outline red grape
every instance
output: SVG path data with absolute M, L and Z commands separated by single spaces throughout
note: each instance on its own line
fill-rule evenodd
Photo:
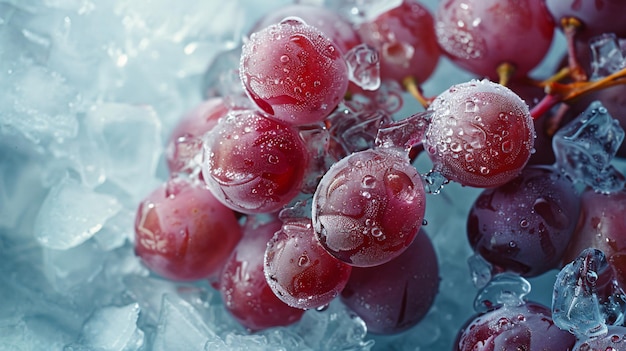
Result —
M 581 22 L 582 26 L 577 34 L 581 40 L 586 40 L 594 36 L 606 33 L 615 33 L 620 36 L 626 35 L 626 23 L 623 19 L 623 14 L 626 9 L 626 3 L 621 0 L 546 0 L 545 2 L 548 9 L 556 21 L 560 21 L 564 18 L 572 17 Z
M 425 193 L 421 178 L 414 167 L 405 159 L 398 154 L 378 148 L 354 153 L 334 164 L 321 180 L 313 199 L 313 221 L 315 230 L 320 242 L 330 254 L 351 265 L 364 267 L 382 264 L 398 256 L 410 245 L 422 224 L 425 208 Z
M 202 136 L 213 128 L 217 123 L 219 118 L 226 115 L 229 109 L 224 103 L 222 98 L 212 98 L 201 103 L 192 110 L 187 113 L 179 122 L 171 134 L 167 145 L 166 154 L 167 163 L 170 173 L 174 174 L 187 169 L 193 163 L 195 158 L 202 154 Z
M 621 351 L 626 349 L 626 327 L 620 326 L 608 326 L 608 333 L 604 335 L 579 341 L 577 343 L 572 351 Z
M 183 179 L 173 179 L 155 190 L 139 205 L 135 223 L 135 252 L 149 269 L 160 275 L 170 279 L 183 281 L 210 278 L 218 274 L 222 266 L 241 237 L 241 229 L 234 212 L 222 204 L 200 183 L 192 183 Z
M 528 107 L 524 101 L 506 87 L 486 80 L 458 84 L 438 96 L 428 109 L 432 112 L 431 122 L 426 132 L 424 146 L 434 164 L 435 170 L 440 172 L 447 178 L 468 186 L 481 187 L 494 187 L 505 183 L 517 176 L 527 163 L 533 149 L 534 135 L 534 126 Z
M 249 41 L 243 46 L 240 68 L 240 75 L 247 94 L 264 112 L 276 119 L 291 124 L 301 125 L 321 121 L 332 112 L 345 95 L 348 85 L 348 69 L 340 49 L 318 29 L 294 18 L 290 18 L 252 34 Z
M 469 242 L 473 249 L 489 262 L 499 269 L 511 271 L 530 277 L 539 275 L 551 269 L 557 268 L 575 228 L 580 210 L 579 199 L 573 183 L 550 166 L 535 166 L 524 169 L 520 176 L 501 186 L 484 190 L 475 201 L 468 216 L 467 231 Z
M 436 30 L 439 43 L 444 51 L 456 64 L 478 75 L 494 79 L 498 78 L 498 67 L 504 63 L 514 65 L 517 76 L 524 76 L 542 61 L 551 45 L 555 29 L 555 24 L 545 7 L 544 0 L 446 0 L 440 2 L 436 14 Z
M 360 43 L 360 39 L 354 28 L 342 17 L 336 13 L 324 7 L 301 4 L 295 4 L 283 7 L 266 15 L 258 22 L 255 25 L 251 31 L 253 33 L 273 24 L 277 24 L 287 17 L 297 17 L 303 20 L 307 24 L 315 27 L 321 31 L 336 44 L 343 54 Z
M 626 190 L 609 194 L 597 193 L 590 188 L 583 192 L 581 199 L 581 211 L 577 226 L 570 244 L 563 258 L 563 262 L 570 262 L 579 255 L 582 250 L 591 247 L 601 250 L 606 256 L 608 262 L 613 268 L 622 287 L 626 287 L 626 216 Z
M 547 307 L 533 302 L 528 302 L 520 306 L 514 307 L 505 306 L 473 317 L 460 332 L 454 347 L 454 351 L 498 351 L 513 350 L 536 351 L 571 351 L 576 341 L 574 335 L 560 329 L 555 325 L 551 317 L 551 312 Z
M 381 59 L 381 78 L 395 80 L 400 83 L 407 77 L 412 76 L 419 82 L 425 82 L 432 73 L 437 65 L 440 55 L 440 51 L 435 34 L 433 17 L 427 9 L 416 0 L 404 0 L 401 5 L 390 10 L 380 15 L 372 21 L 361 24 L 359 28 L 359 33 L 363 41 L 379 51 Z
M 220 291 L 227 310 L 244 326 L 253 331 L 257 331 L 272 327 L 289 325 L 299 320 L 302 316 L 304 310 L 291 307 L 276 297 L 266 281 L 263 266 L 263 259 L 267 244 L 274 234 L 281 228 L 282 222 L 278 219 L 262 224 L 253 219 L 249 219 L 244 228 L 243 238 L 237 245 L 223 268 L 220 283 Z
M 290 306 L 303 309 L 317 308 L 327 305 L 341 292 L 348 280 L 352 267 L 336 259 L 326 252 L 317 240 L 313 231 L 310 220 L 306 219 L 299 220 L 289 219 L 274 236 L 267 246 L 265 254 L 264 268 L 266 280 L 274 293 L 283 301 Z
M 274 120 L 265 117 L 254 111 L 242 110 L 232 112 L 207 134 L 204 143 L 204 155 L 203 172 L 204 180 L 217 198 L 230 208 L 243 213 L 262 213 L 276 211 L 293 199 L 299 192 L 308 163 L 308 151 L 297 130 Z
M 413 242 L 401 255 L 386 263 L 375 267 L 354 267 L 349 280 L 341 295 L 342 301 L 361 318 L 365 321 L 369 332 L 383 334 L 397 333 L 410 328 L 418 323 L 426 314 L 430 308 L 438 291 L 439 283 L 439 272 L 436 254 L 433 246 L 428 236 L 422 231 L 417 236 Z

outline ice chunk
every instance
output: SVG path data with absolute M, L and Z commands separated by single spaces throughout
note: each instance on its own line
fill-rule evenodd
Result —
M 66 249 L 59 250 L 48 248 L 44 248 L 43 252 L 44 272 L 52 287 L 59 292 L 67 292 L 78 286 L 91 283 L 97 275 L 101 272 L 104 262 L 104 257 L 91 240 L 78 246 Z M 76 262 L 82 262 L 78 266 Z
M 85 118 L 86 134 L 93 143 L 94 147 L 89 149 L 90 153 L 82 155 L 82 159 L 88 164 L 90 158 L 103 160 L 104 173 L 108 179 L 130 194 L 138 198 L 143 196 L 154 187 L 154 182 L 146 181 L 154 178 L 156 168 L 163 151 L 163 147 L 161 139 L 161 123 L 153 108 L 149 106 L 140 106 L 112 103 L 106 103 L 94 107 Z
M 373 91 L 378 89 L 381 83 L 380 72 L 380 60 L 377 50 L 365 44 L 360 44 L 351 49 L 346 53 L 345 58 L 348 66 L 349 80 L 365 90 Z
M 564 267 L 558 274 L 555 282 L 552 306 L 554 323 L 561 328 L 571 332 L 581 339 L 603 335 L 607 332 L 607 324 L 619 325 L 623 323 L 626 306 L 625 294 L 616 281 L 612 269 L 609 265 L 603 252 L 596 249 L 590 248 L 583 251 L 575 260 Z
M 378 132 L 376 140 L 376 146 L 390 148 L 388 147 L 409 149 L 409 148 L 422 142 L 432 114 L 431 112 L 419 112 L 408 118 L 406 118 L 383 127 Z
M 617 37 L 614 33 L 606 33 L 590 39 L 589 44 L 591 50 L 592 58 L 591 64 L 592 70 L 591 80 L 596 80 L 610 75 L 626 67 L 626 60 Z
M 135 212 L 127 209 L 122 209 L 114 216 L 113 216 L 108 220 L 100 231 L 93 236 L 98 245 L 102 250 L 109 251 L 123 246 L 126 241 L 134 239 L 133 235 L 133 231 L 135 216 Z
M 475 300 L 474 305 L 475 310 L 479 312 L 484 312 L 500 306 L 520 306 L 525 303 L 525 297 L 530 293 L 531 287 L 530 283 L 524 278 L 517 274 L 505 272 L 495 275 L 478 293 Z
M 203 96 L 206 98 L 230 96 L 234 94 L 239 94 L 243 93 L 243 87 L 239 78 L 239 69 L 241 53 L 241 47 L 237 47 L 230 50 L 223 51 L 217 54 L 212 60 L 208 66 L 203 76 L 202 87 Z
M 66 177 L 53 187 L 44 201 L 35 220 L 34 231 L 37 239 L 44 247 L 60 250 L 66 250 L 77 246 L 89 239 L 102 228 L 105 222 L 121 210 L 121 206 L 115 197 L 109 195 L 97 193 L 82 185 L 72 178 Z
M 134 351 L 142 349 L 144 342 L 144 335 L 143 331 L 137 328 L 137 322 L 139 315 L 139 307 L 137 303 L 133 303 L 123 307 L 110 306 L 104 307 L 96 311 L 84 325 L 80 339 L 82 345 L 101 351 Z
M 213 331 L 209 329 L 197 311 L 187 302 L 173 295 L 164 295 L 160 316 L 152 348 L 153 351 L 168 351 L 175 350 L 204 351 L 206 343 L 218 341 L 218 337 Z
M 626 183 L 624 176 L 610 164 L 624 138 L 624 131 L 617 120 L 613 119 L 603 105 L 599 101 L 595 101 L 579 116 L 557 132 L 553 139 L 553 147 L 558 167 L 575 181 L 583 182 L 597 191 L 606 193 L 622 189 Z
M 470 269 L 470 273 L 474 284 L 478 289 L 482 288 L 487 285 L 492 278 L 492 265 L 488 262 L 480 255 L 476 253 L 468 258 L 468 265 Z

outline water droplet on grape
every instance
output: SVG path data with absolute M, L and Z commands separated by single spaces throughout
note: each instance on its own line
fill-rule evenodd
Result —
M 362 179 L 362 185 L 364 188 L 368 188 L 370 189 L 375 187 L 376 185 L 376 179 L 374 176 L 370 175 L 365 175 Z
M 527 228 L 529 225 L 530 224 L 528 220 L 527 219 L 523 219 L 521 220 L 520 221 L 520 227 L 525 228 Z
M 490 173 L 490 169 L 486 167 L 482 166 L 481 166 L 479 170 L 480 170 L 480 173 L 484 175 L 488 175 Z
M 283 63 L 285 63 L 289 62 L 290 59 L 289 56 L 285 55 L 283 55 L 280 57 L 280 61 Z
M 478 112 L 479 108 L 477 104 L 473 101 L 467 101 L 465 107 L 465 112 Z
M 373 237 L 380 238 L 383 234 L 383 233 L 381 229 L 377 227 L 375 227 L 371 229 L 371 233 Z

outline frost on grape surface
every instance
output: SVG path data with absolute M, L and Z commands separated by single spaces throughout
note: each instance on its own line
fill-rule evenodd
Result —
M 609 192 L 621 190 L 626 182 L 624 177 L 611 163 L 624 138 L 624 131 L 617 120 L 613 119 L 601 102 L 595 101 L 580 115 L 574 120 L 559 130 L 553 138 L 553 145 L 558 167 L 576 181 L 582 182 L 600 192 Z
M 603 252 L 596 249 L 590 248 L 583 251 L 575 260 L 564 267 L 558 274 L 554 286 L 554 292 L 552 306 L 552 310 L 554 322 L 560 328 L 569 331 L 581 339 L 600 336 L 607 332 L 607 325 L 619 325 L 623 323 L 626 304 L 623 291 L 615 280 L 612 269 L 609 265 Z

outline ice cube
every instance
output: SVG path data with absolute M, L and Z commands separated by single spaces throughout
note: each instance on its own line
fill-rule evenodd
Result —
M 102 228 L 105 222 L 121 210 L 121 206 L 115 197 L 105 194 L 98 193 L 82 185 L 72 178 L 66 177 L 53 187 L 44 201 L 35 220 L 34 231 L 37 239 L 44 247 L 60 250 L 66 250 L 78 246 L 90 238 Z
M 474 302 L 474 307 L 477 312 L 485 312 L 499 306 L 520 306 L 524 304 L 526 296 L 531 290 L 531 286 L 529 282 L 518 274 L 505 272 L 495 275 L 478 293 Z
M 623 52 L 620 46 L 617 36 L 613 33 L 606 33 L 589 40 L 589 46 L 591 50 L 592 58 L 591 64 L 592 72 L 591 80 L 597 80 L 615 73 L 625 67 L 626 67 L 626 60 Z
M 349 80 L 365 90 L 373 91 L 379 88 L 381 83 L 380 72 L 380 61 L 378 51 L 366 44 L 360 44 L 351 49 L 346 53 L 345 58 L 348 66 Z
M 624 138 L 624 131 L 617 120 L 612 118 L 605 107 L 598 101 L 593 101 L 586 110 L 575 119 L 560 129 L 553 138 L 553 147 L 558 167 L 575 181 L 582 182 L 593 188 L 597 191 L 606 193 L 621 190 L 626 183 L 624 176 L 610 164 Z
M 80 339 L 81 344 L 100 351 L 134 351 L 141 350 L 144 343 L 144 335 L 143 331 L 137 328 L 137 322 L 140 310 L 137 303 L 133 303 L 126 306 L 117 307 L 115 306 L 109 306 L 96 310 L 92 316 L 88 319 L 83 327 Z

